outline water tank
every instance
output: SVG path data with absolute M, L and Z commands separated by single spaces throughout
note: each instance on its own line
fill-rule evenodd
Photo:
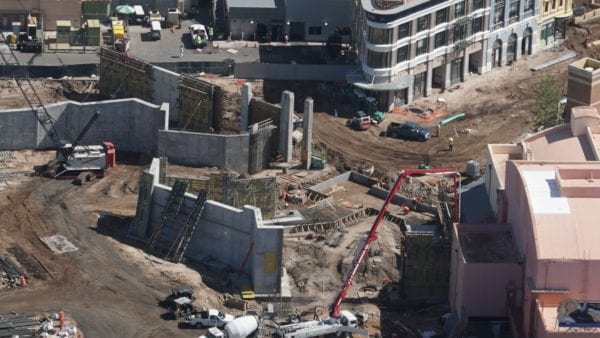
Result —
M 244 338 L 250 335 L 258 329 L 258 319 L 254 316 L 244 316 L 235 319 L 229 323 L 225 327 L 225 331 L 228 338 Z
M 467 162 L 465 170 L 465 175 L 471 177 L 479 177 L 480 175 L 480 166 L 478 162 L 474 160 L 471 160 Z

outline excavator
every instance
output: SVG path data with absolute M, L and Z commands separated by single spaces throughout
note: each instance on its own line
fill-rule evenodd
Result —
M 56 150 L 56 158 L 49 163 L 44 171 L 44 175 L 50 177 L 58 179 L 69 179 L 78 177 L 79 174 L 86 172 L 94 175 L 95 177 L 100 178 L 104 176 L 105 170 L 116 165 L 116 151 L 112 142 L 105 141 L 100 145 L 92 145 L 86 146 L 80 145 L 81 141 L 99 117 L 100 113 L 96 110 L 94 114 L 73 142 L 61 141 Z

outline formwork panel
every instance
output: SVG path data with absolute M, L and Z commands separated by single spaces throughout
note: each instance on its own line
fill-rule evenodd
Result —
M 152 103 L 152 77 L 153 65 L 109 49 L 101 48 L 100 55 L 99 79 L 98 86 L 100 94 L 113 98 L 122 98 L 135 97 Z
M 214 110 L 216 92 L 218 92 L 217 87 L 207 82 L 188 76 L 182 76 L 180 80 L 179 87 L 181 110 L 181 117 L 179 120 L 178 128 L 182 130 L 200 132 L 207 132 L 214 128 L 213 124 L 214 118 L 213 114 Z

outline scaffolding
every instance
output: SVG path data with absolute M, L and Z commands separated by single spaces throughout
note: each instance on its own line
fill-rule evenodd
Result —
M 192 211 L 188 217 L 184 225 L 179 232 L 172 246 L 166 256 L 166 258 L 174 262 L 181 262 L 185 251 L 190 242 L 198 221 L 204 209 L 204 206 L 207 199 L 207 192 L 200 192 L 198 195 L 193 207 Z
M 174 236 L 169 239 L 170 235 L 177 234 L 179 231 L 177 221 L 177 216 L 179 215 L 184 199 L 185 192 L 187 188 L 187 183 L 178 180 L 173 187 L 167 200 L 167 204 L 163 209 L 158 223 L 148 243 L 146 250 L 147 252 L 158 256 L 162 256 L 167 253 L 171 246 L 170 244 L 175 236 Z
M 199 79 L 190 76 L 182 75 L 179 81 L 179 99 L 181 107 L 182 116 L 178 128 L 184 130 L 200 132 L 207 132 L 213 129 L 215 96 L 216 88 L 215 86 Z

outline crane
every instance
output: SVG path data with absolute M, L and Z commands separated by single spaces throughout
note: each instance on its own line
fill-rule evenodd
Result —
M 90 172 L 94 173 L 96 177 L 103 177 L 104 169 L 112 167 L 116 164 L 116 153 L 114 146 L 111 142 L 103 142 L 102 145 L 80 146 L 81 141 L 100 116 L 99 110 L 96 110 L 93 115 L 73 142 L 62 141 L 57 145 L 56 160 L 52 165 L 49 165 L 47 174 L 55 178 L 68 178 L 75 177 L 82 172 Z
M 333 305 L 330 312 L 330 316 L 336 318 L 340 318 L 342 314 L 340 310 L 341 304 L 345 298 L 351 284 L 356 274 L 367 254 L 371 243 L 377 239 L 377 230 L 381 221 L 382 221 L 389 205 L 399 189 L 404 178 L 415 175 L 424 174 L 452 174 L 454 178 L 454 201 L 455 199 L 453 214 L 454 222 L 458 221 L 459 208 L 457 183 L 459 178 L 459 173 L 452 169 L 441 168 L 439 169 L 408 169 L 400 171 L 397 179 L 385 200 L 383 205 L 376 218 L 366 239 L 362 241 L 362 247 L 358 255 L 354 258 L 352 267 L 346 276 L 344 284 Z

